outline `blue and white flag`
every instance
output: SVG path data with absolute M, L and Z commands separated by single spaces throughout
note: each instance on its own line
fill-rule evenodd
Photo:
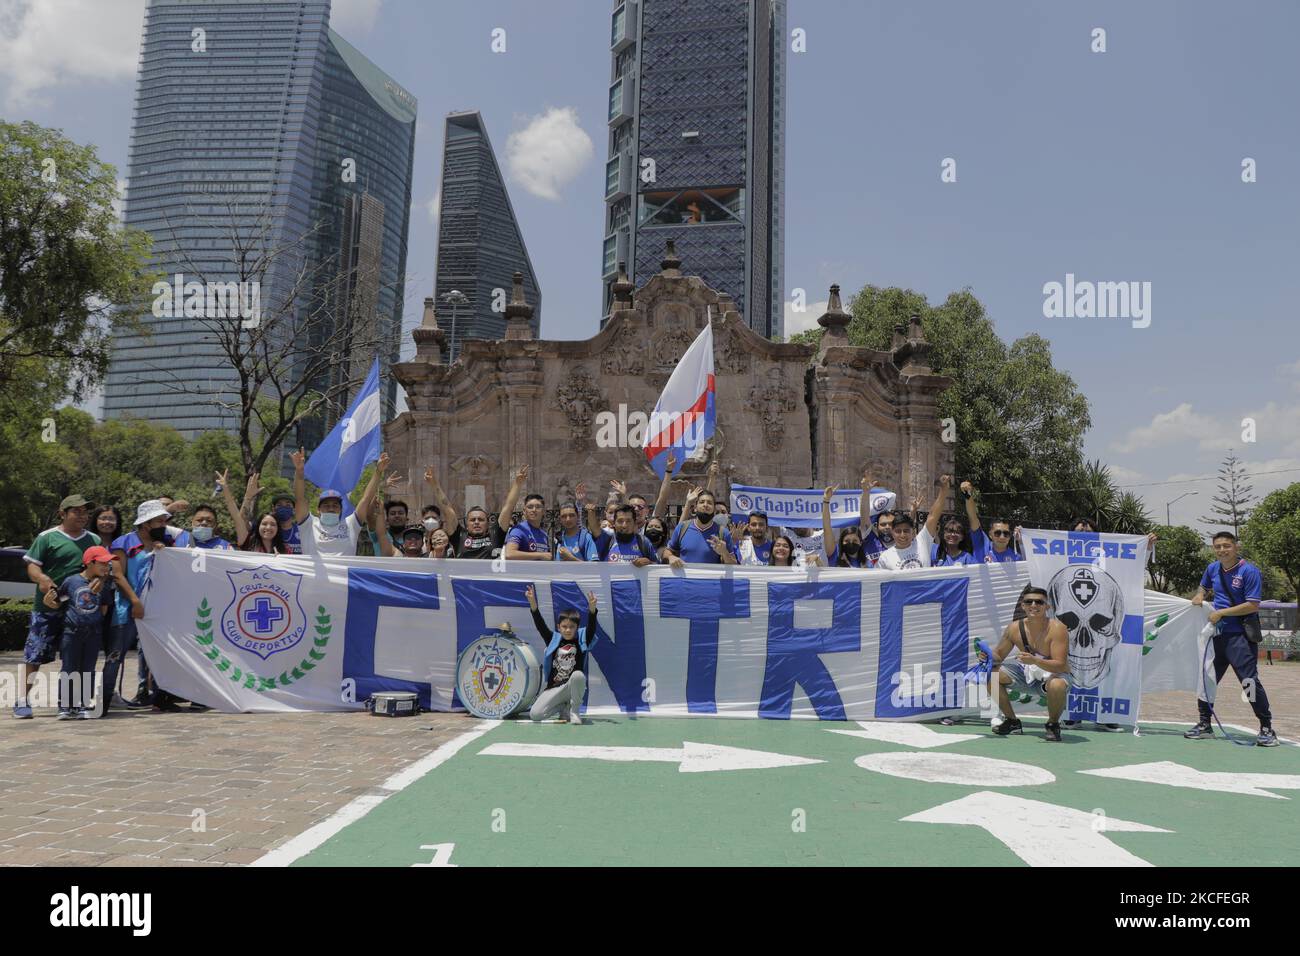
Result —
M 769 488 L 739 485 L 732 485 L 730 505 L 733 520 L 744 520 L 752 511 L 767 513 L 770 524 L 793 528 L 821 528 L 821 511 L 824 491 L 807 489 Z M 862 517 L 862 494 L 860 489 L 846 489 L 835 492 L 830 505 L 832 527 L 858 525 Z M 870 492 L 869 513 L 872 518 L 884 511 L 892 509 L 896 499 L 895 493 L 879 488 L 872 488 Z
M 360 391 L 346 413 L 311 455 L 304 469 L 305 477 L 321 489 L 337 489 L 342 493 L 345 516 L 354 510 L 347 496 L 356 486 L 367 463 L 377 460 L 381 451 L 381 404 L 379 388 L 379 363 L 376 359 Z
M 660 478 L 664 476 L 668 454 L 672 453 L 676 460 L 676 470 L 714 434 L 716 423 L 716 392 L 711 321 L 707 323 L 678 363 L 667 383 L 647 426 L 643 447 L 647 462 Z
M 1049 613 L 1064 624 L 1069 634 L 1069 659 L 1072 683 L 1067 705 L 1067 719 L 1124 724 L 1136 724 L 1142 678 L 1145 565 L 1148 557 L 1146 536 L 1022 529 L 1022 537 L 1031 583 L 1048 590 Z

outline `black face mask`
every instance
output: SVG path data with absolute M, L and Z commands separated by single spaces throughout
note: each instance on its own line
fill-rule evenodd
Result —
M 657 529 L 648 529 L 645 533 L 648 540 L 657 545 L 664 540 L 665 536 L 664 531 Z
M 634 539 L 635 535 L 631 533 L 623 533 L 616 530 L 615 533 L 615 537 L 620 544 L 625 544 L 629 543 Z
M 158 528 L 152 528 L 148 530 L 149 537 L 154 541 L 164 541 L 166 534 L 166 527 L 160 527 Z
M 697 520 L 702 523 L 713 523 L 714 519 L 714 513 L 711 511 L 697 511 L 696 516 Z
M 857 555 L 861 549 L 860 543 L 853 541 L 845 541 L 843 544 L 843 550 L 846 555 Z

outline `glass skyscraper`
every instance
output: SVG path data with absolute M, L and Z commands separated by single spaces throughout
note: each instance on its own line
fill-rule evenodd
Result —
M 608 103 L 609 151 L 606 173 L 606 216 L 602 263 L 607 313 L 619 261 L 626 261 L 630 278 L 639 285 L 657 271 L 668 239 L 673 238 L 687 273 L 699 275 L 712 287 L 730 294 L 752 329 L 769 338 L 783 335 L 783 247 L 785 84 L 785 0 L 616 0 L 611 18 L 612 69 Z
M 514 272 L 522 272 L 526 299 L 535 308 L 531 322 L 534 336 L 540 328 L 541 292 L 482 117 L 476 110 L 449 114 L 446 119 L 439 220 L 435 298 L 441 327 L 448 332 L 451 361 L 460 354 L 460 344 L 467 338 L 495 339 L 504 337 L 506 322 L 504 306 L 510 297 Z M 455 307 L 455 333 L 452 339 L 453 306 L 442 297 L 453 291 L 460 291 L 469 301 Z
M 282 326 L 309 337 L 327 338 L 328 322 L 374 322 L 386 362 L 398 359 L 417 101 L 328 27 L 330 0 L 148 0 L 128 166 L 125 222 L 153 236 L 153 266 L 169 284 L 231 282 L 241 278 L 235 261 L 241 249 L 285 248 L 260 281 L 261 316 L 290 310 L 296 317 Z M 203 316 L 187 315 L 177 302 L 159 312 L 155 302 L 142 309 L 143 334 L 117 337 L 105 386 L 104 417 L 138 417 L 172 425 L 186 434 L 235 427 L 235 373 Z M 303 441 L 310 445 L 326 422 L 305 423 Z M 339 357 L 369 365 L 372 355 Z

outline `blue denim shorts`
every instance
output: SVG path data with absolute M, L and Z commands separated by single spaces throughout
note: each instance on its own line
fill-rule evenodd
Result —
M 63 611 L 33 610 L 24 649 L 24 661 L 29 664 L 41 665 L 53 662 L 59 650 L 63 632 L 64 618 Z

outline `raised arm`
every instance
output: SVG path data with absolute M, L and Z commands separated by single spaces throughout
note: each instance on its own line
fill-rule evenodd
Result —
M 228 470 L 217 473 L 216 480 L 221 490 L 223 501 L 236 530 L 236 547 L 242 547 L 248 539 L 249 531 L 249 525 L 241 508 L 237 507 L 227 481 L 228 475 Z M 253 487 L 251 479 L 249 487 Z
M 386 476 L 390 460 L 387 452 L 381 452 L 376 467 L 366 485 L 361 498 L 357 505 L 356 510 L 358 521 L 367 523 L 374 500 L 382 478 Z
M 253 510 L 257 498 L 261 491 L 258 472 L 251 472 L 248 477 L 244 498 L 240 506 L 240 513 L 244 515 L 246 522 L 251 522 L 255 517 Z
M 966 514 L 970 530 L 972 533 L 981 529 L 980 521 L 975 500 L 976 491 L 971 482 L 963 481 L 959 487 L 964 496 Z
M 831 486 L 824 490 L 822 509 L 823 548 L 828 564 L 831 560 L 834 548 L 830 510 L 830 503 L 839 486 Z
M 665 464 L 665 471 L 651 516 L 660 517 L 666 516 L 666 511 L 672 475 L 676 466 L 676 459 L 673 452 L 669 451 Z
M 946 499 L 952 478 L 948 475 L 942 475 L 936 495 L 926 520 L 926 529 L 932 539 L 937 538 L 941 510 Z
M 715 460 L 710 463 L 707 474 L 707 480 L 705 489 L 712 494 L 715 493 L 715 484 L 720 471 L 719 461 Z
M 511 517 L 525 481 L 528 475 L 528 465 L 522 465 L 516 473 L 509 490 L 499 509 L 497 522 L 502 532 L 509 532 Z
M 304 471 L 306 458 L 304 450 L 301 446 L 298 451 L 290 455 L 294 466 L 294 479 L 293 483 L 295 499 L 295 524 L 301 524 L 308 517 L 310 513 L 306 495 L 306 489 Z
M 386 527 L 381 527 L 384 523 L 381 518 L 382 511 L 378 508 L 373 508 L 370 513 L 367 524 L 373 536 L 379 543 L 380 555 L 386 557 L 396 556 L 396 551 Z
M 440 484 L 433 466 L 427 466 L 424 475 L 425 481 L 429 485 L 434 501 L 440 510 L 442 517 L 442 526 L 449 535 L 458 527 L 459 517 L 451 502 L 447 497 Z

